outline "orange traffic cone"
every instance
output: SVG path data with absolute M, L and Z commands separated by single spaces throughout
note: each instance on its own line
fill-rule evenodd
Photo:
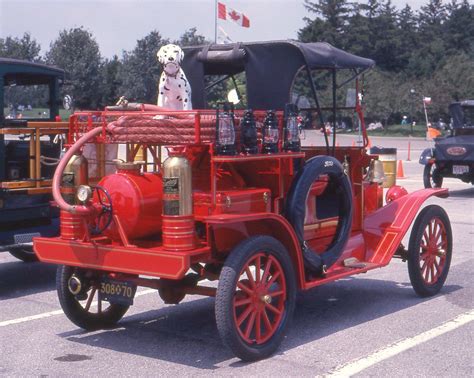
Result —
M 339 142 L 336 142 L 336 147 L 340 147 L 340 146 Z
M 353 139 L 352 143 L 352 147 L 355 147 L 355 142 Z
M 371 141 L 368 137 L 368 143 L 367 147 L 370 148 L 372 147 Z
M 396 178 L 401 179 L 405 178 L 404 171 L 403 167 L 402 160 L 398 160 L 398 162 L 397 173 Z

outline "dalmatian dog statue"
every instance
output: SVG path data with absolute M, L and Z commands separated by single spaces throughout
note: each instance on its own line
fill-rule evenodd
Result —
M 180 64 L 185 54 L 179 46 L 172 44 L 168 44 L 162 47 L 161 47 L 157 54 L 158 61 L 162 64 L 163 68 L 158 87 L 159 91 L 157 105 L 168 109 L 177 110 L 192 110 L 191 97 L 191 88 L 183 70 L 181 69 Z

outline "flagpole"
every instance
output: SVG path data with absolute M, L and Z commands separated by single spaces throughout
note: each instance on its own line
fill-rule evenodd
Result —
M 213 42 L 217 43 L 217 0 L 215 0 L 215 41 Z

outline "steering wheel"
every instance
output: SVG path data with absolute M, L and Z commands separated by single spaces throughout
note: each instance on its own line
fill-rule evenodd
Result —
M 113 211 L 112 200 L 110 195 L 106 189 L 101 186 L 97 186 L 93 189 L 96 191 L 98 200 L 101 206 L 101 210 L 96 219 L 94 226 L 90 229 L 91 234 L 95 235 L 100 234 L 109 226 L 112 221 L 113 217 Z

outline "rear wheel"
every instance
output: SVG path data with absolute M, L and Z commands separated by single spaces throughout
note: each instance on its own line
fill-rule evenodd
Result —
M 9 250 L 9 253 L 16 258 L 26 263 L 39 261 L 38 260 L 38 259 L 32 248 L 26 247 L 14 247 Z
M 452 252 L 452 234 L 450 222 L 447 214 L 442 208 L 436 205 L 430 205 L 421 211 L 416 220 L 410 237 L 408 253 L 408 265 L 410 280 L 415 291 L 420 296 L 425 297 L 434 295 L 438 293 L 446 280 L 450 265 Z
M 231 253 L 227 259 L 220 275 L 216 298 L 215 310 L 217 327 L 223 342 L 242 360 L 251 361 L 265 358 L 271 355 L 279 346 L 290 321 L 295 307 L 296 289 L 296 284 L 292 261 L 283 245 L 275 239 L 267 236 L 257 236 L 246 240 L 237 246 Z
M 443 178 L 442 176 L 439 172 L 439 170 L 434 163 L 429 163 L 425 165 L 423 176 L 424 187 L 427 188 L 439 188 L 441 187 L 443 182 Z
M 67 266 L 59 266 L 57 270 L 56 283 L 58 295 L 61 307 L 66 315 L 73 323 L 82 328 L 88 330 L 92 330 L 110 327 L 116 324 L 124 315 L 130 306 L 117 305 L 102 301 L 99 297 L 100 273 Z M 76 283 L 80 281 L 80 286 Z M 76 292 L 73 295 L 72 291 Z

